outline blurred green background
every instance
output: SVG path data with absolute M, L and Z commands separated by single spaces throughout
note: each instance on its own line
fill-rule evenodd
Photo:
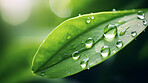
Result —
M 112 9 L 121 10 L 133 9 L 148 8 L 148 0 L 0 0 L 0 83 L 148 83 L 148 28 L 135 40 L 114 56 L 102 63 L 88 70 L 83 71 L 79 73 L 69 77 L 57 79 L 48 79 L 32 75 L 31 71 L 31 67 L 32 59 L 37 49 L 41 43 L 52 30 L 58 25 L 62 22 L 72 17 L 78 16 L 78 14 L 83 14 L 99 12 L 104 11 L 112 11 Z

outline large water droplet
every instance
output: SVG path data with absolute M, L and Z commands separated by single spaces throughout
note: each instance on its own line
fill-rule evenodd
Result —
M 145 16 L 143 11 L 138 11 L 137 15 L 138 14 L 137 16 L 139 18 L 137 19 L 144 20 Z
M 110 52 L 110 48 L 108 46 L 104 46 L 102 47 L 100 52 L 103 58 L 107 58 L 105 57 L 109 56 Z
M 45 71 L 41 71 L 41 76 L 44 76 L 45 75 Z
M 88 38 L 85 43 L 85 47 L 87 48 L 91 48 L 93 46 L 94 42 L 95 41 L 91 38 Z
M 138 34 L 137 33 L 136 31 L 132 31 L 131 34 L 132 37 L 134 37 Z
M 80 55 L 78 51 L 75 51 L 72 55 L 73 60 L 75 60 L 79 59 Z
M 148 25 L 148 24 L 147 20 L 143 20 L 143 25 L 146 26 Z
M 117 27 L 114 25 L 110 24 L 106 26 L 105 26 L 104 30 L 104 34 L 105 38 L 114 38 L 116 36 L 117 32 Z
M 116 43 L 116 45 L 119 49 L 120 48 L 123 46 L 123 42 L 120 40 L 119 39 Z
M 127 27 L 126 29 L 121 31 L 119 34 L 119 36 L 123 36 L 126 32 L 128 28 L 129 29 L 131 27 Z
M 84 68 L 82 69 L 86 68 L 87 64 L 88 64 L 89 58 L 85 58 L 87 59 L 84 59 L 80 62 L 81 68 Z

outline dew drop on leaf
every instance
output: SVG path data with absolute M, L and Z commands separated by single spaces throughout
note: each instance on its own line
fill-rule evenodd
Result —
M 119 34 L 119 36 L 123 36 L 126 32 L 128 28 L 129 29 L 131 27 L 127 27 L 126 29 L 122 30 Z
M 94 16 L 91 16 L 91 19 L 94 19 Z
M 119 39 L 116 43 L 117 48 L 121 48 L 123 46 L 123 42 L 120 40 Z
M 88 38 L 85 43 L 85 47 L 87 48 L 91 48 L 93 46 L 94 42 L 95 41 L 91 38 Z
M 81 14 L 78 15 L 81 16 Z
M 87 21 L 86 19 L 86 23 L 89 24 L 90 22 L 89 18 Z
M 111 10 L 114 12 L 116 12 L 116 9 Z
M 85 58 L 87 59 L 84 59 L 80 62 L 81 68 L 84 68 L 82 69 L 86 68 L 87 64 L 88 64 L 89 58 Z
M 137 15 L 138 14 L 137 16 L 139 18 L 137 19 L 144 20 L 145 17 L 143 16 L 145 16 L 143 11 L 138 11 Z
M 100 52 L 103 58 L 107 58 L 105 57 L 109 56 L 110 52 L 110 48 L 108 46 L 104 46 L 102 47 Z
M 78 51 L 75 51 L 72 55 L 73 60 L 75 60 L 79 59 L 80 55 Z
M 117 32 L 117 27 L 114 25 L 111 24 L 107 25 L 104 29 L 104 34 L 105 38 L 114 38 L 116 36 Z
M 131 34 L 132 37 L 134 37 L 138 34 L 137 33 L 136 31 L 132 31 Z
M 143 20 L 143 25 L 146 26 L 148 25 L 147 20 Z

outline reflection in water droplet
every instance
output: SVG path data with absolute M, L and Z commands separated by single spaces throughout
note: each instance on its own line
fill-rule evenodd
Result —
M 41 76 L 44 76 L 45 75 L 45 71 L 41 71 Z
M 95 41 L 91 38 L 88 38 L 85 43 L 85 47 L 87 48 L 91 48 L 93 46 L 94 42 Z
M 117 51 L 113 50 L 113 54 L 114 53 Z
M 132 37 L 134 37 L 138 34 L 137 33 L 136 31 L 132 31 L 131 34 Z
M 123 42 L 120 40 L 119 39 L 116 43 L 116 45 L 119 49 L 120 48 L 123 46 Z
M 80 62 L 81 68 L 84 68 L 82 69 L 86 68 L 87 64 L 88 64 L 89 58 L 85 58 L 87 59 L 84 59 Z
M 114 38 L 116 36 L 117 32 L 117 27 L 115 25 L 109 24 L 106 26 L 105 26 L 104 30 L 104 34 L 105 38 Z
M 104 46 L 102 47 L 100 52 L 103 58 L 107 58 L 105 57 L 109 56 L 110 52 L 110 48 L 108 46 Z
M 148 24 L 147 20 L 143 20 L 143 25 L 146 26 L 148 25 Z
M 89 18 L 87 21 L 86 19 L 86 23 L 89 24 L 90 22 Z
M 143 11 L 138 11 L 137 15 L 138 14 L 137 16 L 139 18 L 137 19 L 144 20 L 145 16 Z
M 67 40 L 69 40 L 71 37 L 72 36 L 67 36 Z
M 121 31 L 119 34 L 119 36 L 123 36 L 126 32 L 128 28 L 129 29 L 131 27 L 127 27 L 126 29 Z
M 72 55 L 73 60 L 75 60 L 79 59 L 80 55 L 78 51 L 75 51 Z

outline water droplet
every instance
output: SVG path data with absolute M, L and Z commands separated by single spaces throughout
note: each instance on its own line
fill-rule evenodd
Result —
M 45 75 L 45 71 L 41 71 L 41 76 L 44 76 Z
M 114 12 L 116 12 L 116 9 L 111 10 Z
M 120 48 L 123 46 L 123 42 L 120 40 L 119 39 L 116 43 L 116 45 L 119 49 Z
M 67 36 L 67 40 L 69 40 L 71 37 L 72 36 Z
M 143 25 L 146 26 L 148 25 L 148 24 L 147 20 L 143 20 Z
M 126 32 L 128 28 L 129 29 L 131 27 L 127 27 L 126 29 L 121 31 L 119 34 L 119 36 L 123 36 Z
M 123 24 L 127 21 L 120 21 L 116 22 L 119 24 Z
M 143 11 L 138 11 L 137 15 L 138 14 L 137 16 L 139 18 L 137 19 L 144 20 L 145 16 Z
M 110 48 L 108 46 L 104 46 L 100 49 L 102 50 L 100 51 L 103 58 L 106 58 L 110 53 Z
M 132 31 L 131 34 L 132 37 L 134 37 L 138 34 L 137 33 L 136 31 Z
M 89 18 L 87 21 L 86 19 L 86 23 L 89 24 L 90 22 Z
M 94 16 L 91 16 L 91 19 L 94 19 Z
M 81 16 L 81 14 L 78 15 Z
M 83 59 L 80 63 L 80 64 L 83 69 L 86 68 L 87 64 L 88 64 L 89 58 L 85 58 L 87 59 Z
M 107 25 L 104 29 L 104 34 L 105 38 L 114 38 L 116 36 L 117 32 L 117 27 L 114 25 L 111 24 Z
M 73 60 L 75 60 L 79 59 L 80 55 L 78 51 L 75 51 L 72 55 Z
M 95 41 L 91 38 L 88 38 L 85 43 L 85 47 L 87 48 L 91 48 L 93 46 L 94 42 Z

